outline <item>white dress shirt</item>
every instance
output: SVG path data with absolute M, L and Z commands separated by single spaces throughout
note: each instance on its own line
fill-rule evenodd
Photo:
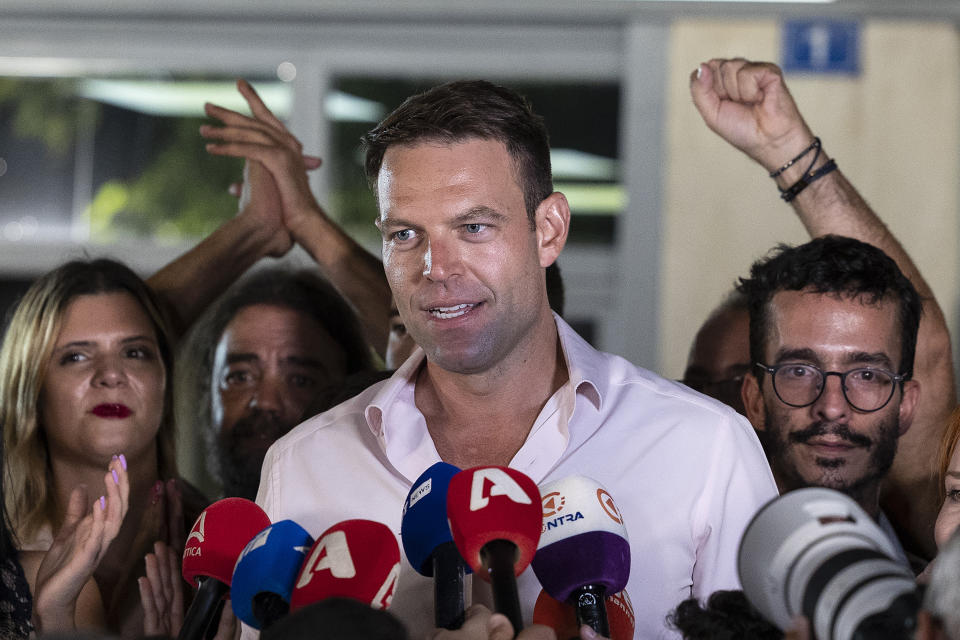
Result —
M 740 588 L 735 564 L 741 535 L 756 510 L 776 495 L 776 487 L 757 437 L 746 420 L 725 406 L 672 381 L 665 380 L 614 355 L 596 351 L 557 316 L 558 330 L 570 380 L 549 399 L 510 464 L 539 484 L 576 474 L 587 475 L 605 486 L 616 501 L 630 536 L 632 563 L 627 590 L 636 612 L 636 638 L 678 637 L 664 625 L 665 616 L 682 600 L 692 595 L 703 599 L 715 590 Z M 387 524 L 399 538 L 403 503 L 414 479 L 440 459 L 414 398 L 415 377 L 423 362 L 423 352 L 419 350 L 390 378 L 374 385 L 346 402 L 301 424 L 270 447 L 264 462 L 257 501 L 273 521 L 290 517 L 316 536 L 335 523 L 352 518 L 366 518 Z M 405 559 L 391 610 L 408 626 L 412 638 L 423 638 L 433 623 L 432 580 L 418 575 Z M 524 618 L 528 623 L 541 586 L 529 567 L 518 579 Z M 474 579 L 473 600 L 487 601 L 488 586 Z

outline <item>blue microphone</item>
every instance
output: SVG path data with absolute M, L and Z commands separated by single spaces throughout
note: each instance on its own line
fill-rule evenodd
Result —
M 405 554 L 412 567 L 422 575 L 434 578 L 435 614 L 435 627 L 458 630 L 464 621 L 463 575 L 467 568 L 452 538 L 447 515 L 447 491 L 451 478 L 460 472 L 459 468 L 444 462 L 438 462 L 426 470 L 415 482 L 405 501 L 401 527 L 401 538 Z
M 245 623 L 258 630 L 267 628 L 288 613 L 290 606 L 290 600 L 296 578 L 304 561 L 306 553 L 315 541 L 303 527 L 291 520 L 284 520 L 275 523 L 264 529 L 247 544 L 237 562 L 232 576 L 231 595 L 234 614 Z

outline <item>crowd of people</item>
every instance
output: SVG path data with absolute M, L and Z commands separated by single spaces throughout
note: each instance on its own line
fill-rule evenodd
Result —
M 239 213 L 191 250 L 146 280 L 112 259 L 69 262 L 36 280 L 7 321 L 0 357 L 2 456 L 0 637 L 20 638 L 86 630 L 123 638 L 178 635 L 191 594 L 178 569 L 190 526 L 214 497 L 254 498 L 273 522 L 291 518 L 315 535 L 344 519 L 367 518 L 401 531 L 401 508 L 417 477 L 441 459 L 463 469 L 489 465 L 518 469 L 538 484 L 577 474 L 589 475 L 611 491 L 630 537 L 631 569 L 626 591 L 636 608 L 636 637 L 806 637 L 809 620 L 778 630 L 740 592 L 737 558 L 742 534 L 758 510 L 779 494 L 807 487 L 826 487 L 847 495 L 879 526 L 901 564 L 930 586 L 917 620 L 917 638 L 960 638 L 960 447 L 960 432 L 949 333 L 943 312 L 910 256 L 847 179 L 802 117 L 776 65 L 733 59 L 704 62 L 689 78 L 693 102 L 708 128 L 762 166 L 812 237 L 799 247 L 779 246 L 753 265 L 696 334 L 682 385 L 589 345 L 563 319 L 563 286 L 557 262 L 570 232 L 570 205 L 553 187 L 548 134 L 541 118 L 513 91 L 482 81 L 450 82 L 408 99 L 365 136 L 365 170 L 377 202 L 383 259 L 370 255 L 336 225 L 311 194 L 307 173 L 319 165 L 245 81 L 238 82 L 251 115 L 207 104 L 212 123 L 201 128 L 209 153 L 246 159 Z M 496 613 L 489 583 L 466 579 L 470 609 L 460 630 L 433 630 L 433 582 L 404 561 L 389 618 L 340 604 L 290 617 L 263 637 L 307 637 L 321 625 L 356 629 L 353 637 L 513 638 L 510 620 Z M 219 496 L 204 496 L 177 471 L 174 436 L 177 419 L 202 435 L 210 473 L 220 484 Z M 284 256 L 296 243 L 314 259 L 315 269 L 253 268 L 262 258 Z M 523 617 L 529 623 L 541 584 L 530 570 L 517 577 Z M 255 637 L 225 605 L 217 623 L 217 638 Z M 533 624 L 517 635 L 528 640 L 553 637 L 553 631 Z

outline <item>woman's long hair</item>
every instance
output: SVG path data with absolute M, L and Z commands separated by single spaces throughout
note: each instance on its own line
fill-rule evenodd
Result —
M 10 320 L 0 351 L 0 427 L 3 433 L 4 502 L 20 542 L 30 540 L 46 522 L 58 528 L 61 518 L 53 488 L 52 469 L 46 437 L 39 420 L 39 402 L 50 357 L 60 332 L 67 307 L 77 296 L 119 292 L 131 294 L 150 319 L 156 334 L 161 358 L 166 370 L 166 379 L 163 415 L 157 436 L 158 468 L 162 477 L 168 478 L 176 475 L 172 406 L 173 352 L 168 325 L 154 295 L 141 278 L 123 264 L 109 259 L 69 262 L 39 278 L 29 289 L 18 304 Z

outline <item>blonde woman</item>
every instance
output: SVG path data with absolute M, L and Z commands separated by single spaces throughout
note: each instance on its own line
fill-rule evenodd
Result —
M 144 556 L 158 539 L 182 548 L 185 516 L 190 523 L 206 503 L 202 495 L 177 477 L 174 453 L 171 392 L 172 344 L 157 301 L 143 281 L 124 265 L 110 260 L 70 262 L 40 278 L 27 292 L 14 313 L 0 350 L 0 420 L 4 441 L 5 502 L 22 551 L 47 551 L 64 526 L 73 491 L 77 486 L 98 487 L 103 480 L 103 469 L 123 452 L 129 478 L 129 507 L 114 541 L 102 556 L 93 575 L 104 608 L 106 629 L 128 638 L 142 635 L 144 619 L 136 579 L 143 574 Z M 92 509 L 95 496 L 84 509 Z

